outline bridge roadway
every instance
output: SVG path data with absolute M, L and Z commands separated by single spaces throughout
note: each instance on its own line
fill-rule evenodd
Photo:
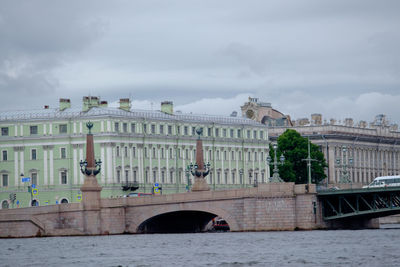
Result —
M 255 231 L 278 230 L 310 229 L 323 228 L 318 213 L 314 213 L 314 207 L 313 202 L 317 201 L 315 186 L 310 187 L 310 192 L 306 191 L 305 185 L 296 185 L 292 183 L 272 183 L 268 184 L 261 184 L 257 187 L 232 190 L 194 192 L 157 196 L 129 198 L 105 199 L 95 199 L 84 195 L 82 203 L 74 203 L 4 210 L 0 210 L 0 237 L 58 236 L 79 235 L 98 235 L 132 233 L 194 232 L 203 231 L 212 218 L 218 216 L 223 218 L 228 222 L 231 231 Z

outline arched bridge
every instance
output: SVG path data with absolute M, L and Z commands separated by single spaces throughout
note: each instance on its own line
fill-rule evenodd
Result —
M 193 192 L 158 196 L 107 199 L 83 198 L 82 203 L 74 203 L 48 206 L 6 210 L 0 211 L 0 236 L 22 237 L 27 236 L 96 235 L 131 233 L 196 232 L 205 230 L 205 226 L 216 216 L 222 217 L 229 225 L 231 231 L 254 231 L 308 229 L 321 228 L 319 215 L 314 208 L 317 200 L 315 186 L 306 191 L 305 185 L 296 185 L 292 183 L 272 183 L 268 184 L 261 184 L 257 187 L 231 190 Z

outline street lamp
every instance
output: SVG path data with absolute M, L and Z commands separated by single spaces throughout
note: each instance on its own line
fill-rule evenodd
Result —
M 306 159 L 302 159 L 302 160 L 307 162 L 308 172 L 308 185 L 312 184 L 311 183 L 311 162 L 314 161 L 318 161 L 316 160 L 311 158 L 310 153 L 310 140 L 308 140 L 308 157 Z
M 188 166 L 187 164 L 187 167 L 185 171 L 187 179 L 187 183 L 186 190 L 189 191 L 190 191 L 191 182 L 190 177 L 190 172 L 192 167 L 193 169 L 193 164 L 189 164 Z
M 277 144 L 273 144 L 274 154 L 274 159 L 273 164 L 274 166 L 273 171 L 273 175 L 270 179 L 270 182 L 282 182 L 284 181 L 280 178 L 279 173 L 278 165 L 283 165 L 285 159 L 283 155 L 283 153 L 280 157 L 280 162 L 278 162 L 277 157 L 277 148 L 278 148 Z M 271 158 L 269 155 L 266 159 L 267 163 L 270 164 L 272 159 Z
M 336 167 L 341 168 L 341 173 L 339 183 L 351 183 L 350 179 L 349 178 L 349 173 L 347 169 L 349 167 L 353 165 L 353 158 L 349 157 L 348 159 L 347 157 L 347 153 L 348 151 L 346 146 L 342 146 L 342 160 L 341 158 L 337 158 L 336 161 Z

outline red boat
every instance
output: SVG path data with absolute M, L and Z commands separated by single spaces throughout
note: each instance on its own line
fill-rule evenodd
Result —
M 229 231 L 230 229 L 228 223 L 223 219 L 220 219 L 216 220 L 213 226 L 215 231 Z

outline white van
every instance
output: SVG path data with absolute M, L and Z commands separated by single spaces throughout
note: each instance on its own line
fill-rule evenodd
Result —
M 398 175 L 396 176 L 386 176 L 376 177 L 372 182 L 372 183 L 366 186 L 363 186 L 363 188 L 376 188 L 383 187 L 396 186 L 400 186 L 400 176 Z

